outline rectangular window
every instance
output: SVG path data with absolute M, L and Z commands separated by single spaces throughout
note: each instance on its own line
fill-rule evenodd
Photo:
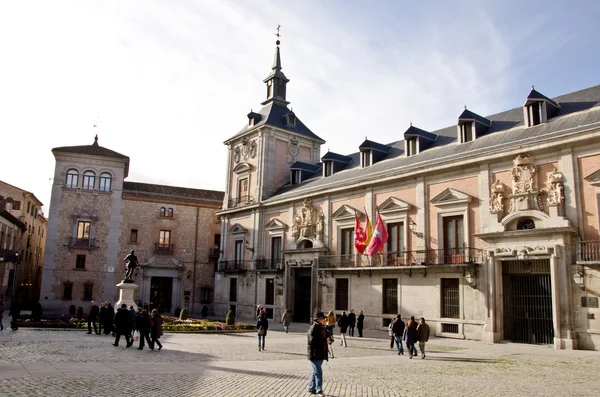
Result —
M 349 292 L 349 278 L 336 278 L 335 281 L 335 310 L 348 310 Z
M 94 173 L 90 171 L 86 171 L 84 174 L 83 179 L 83 189 L 88 190 L 92 190 L 94 189 L 95 181 L 95 175 Z
M 87 284 L 84 284 L 84 289 L 83 300 L 87 301 L 91 301 L 93 298 L 92 299 L 93 293 L 93 284 L 89 283 L 85 283 Z
M 221 234 L 215 234 L 214 237 L 213 242 L 214 240 L 214 247 L 218 249 L 220 246 L 221 238 Z
M 301 180 L 300 175 L 300 170 L 292 170 L 291 173 L 291 184 L 294 185 L 300 183 Z
M 361 157 L 362 167 L 367 167 L 371 165 L 371 151 L 362 151 L 361 153 Z
M 200 295 L 201 303 L 210 303 L 211 299 L 210 298 L 211 289 L 206 287 L 202 287 L 200 293 L 201 291 Z
M 170 230 L 160 230 L 159 235 L 159 248 L 169 248 L 170 244 Z
M 383 313 L 392 314 L 398 314 L 398 280 L 394 278 L 395 279 L 383 279 Z
M 464 241 L 463 216 L 454 216 L 452 217 L 443 217 L 444 229 L 444 259 L 445 263 L 463 263 L 464 249 L 463 251 Z
M 136 229 L 131 229 L 130 232 L 130 243 L 137 243 L 138 235 L 138 230 Z
M 271 258 L 275 264 L 281 262 L 282 256 L 282 238 L 283 237 L 280 236 L 276 237 L 272 237 L 271 240 Z
M 275 295 L 275 279 L 271 278 L 267 279 L 266 278 L 265 299 L 265 304 L 268 305 L 274 305 Z
M 20 201 L 13 201 L 12 208 L 14 210 L 20 210 Z
M 105 173 L 100 175 L 99 190 L 103 192 L 109 192 L 111 189 L 111 178 L 110 174 Z
M 461 124 L 460 129 L 461 127 L 461 142 L 469 142 L 473 140 L 473 125 L 472 121 L 467 123 Z
M 238 203 L 246 203 L 249 201 L 248 198 L 248 178 L 243 178 L 238 181 Z
M 63 287 L 63 300 L 72 300 L 72 290 L 73 284 L 71 283 L 65 283 Z
M 395 258 L 402 257 L 403 253 L 404 241 L 404 226 L 402 222 L 398 223 L 392 223 L 388 224 L 388 251 L 391 256 Z
M 86 255 L 77 255 L 76 258 L 76 269 L 85 269 L 86 257 Z
M 323 163 L 324 169 L 324 177 L 327 177 L 332 175 L 333 171 L 333 162 L 331 161 L 327 161 Z
M 410 139 L 406 139 L 406 156 L 410 156 L 418 154 L 417 153 L 417 139 L 415 138 L 408 138 Z
M 236 302 L 237 300 L 237 278 L 231 278 L 230 280 L 229 299 L 230 302 Z
M 243 258 L 243 249 L 244 249 L 242 240 L 236 240 L 235 242 L 234 263 L 237 264 L 242 264 Z
M 354 228 L 350 228 L 346 229 L 341 229 L 341 255 L 346 259 L 350 258 L 354 253 Z
M 79 242 L 84 241 L 88 241 L 90 238 L 90 231 L 91 223 L 86 221 L 80 221 L 78 222 L 77 235 L 77 241 Z
M 537 125 L 541 123 L 541 102 L 537 102 L 527 106 L 528 122 L 528 126 L 533 126 Z
M 442 278 L 441 281 L 441 318 L 453 318 L 457 319 L 460 317 L 459 286 L 459 278 Z

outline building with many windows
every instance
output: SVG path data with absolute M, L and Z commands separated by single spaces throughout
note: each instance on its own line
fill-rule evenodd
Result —
M 216 277 L 215 311 L 220 315 L 233 308 L 240 317 L 253 317 L 256 304 L 264 305 L 270 318 L 279 319 L 285 307 L 291 310 L 295 321 L 308 322 L 316 311 L 364 310 L 366 328 L 383 330 L 396 315 L 426 317 L 436 335 L 496 342 L 503 340 L 553 345 L 557 348 L 599 349 L 600 343 L 600 311 L 597 304 L 600 287 L 600 85 L 550 99 L 534 88 L 523 99 L 524 106 L 484 117 L 469 108 L 457 113 L 457 124 L 431 132 L 425 122 L 400 131 L 396 142 L 380 143 L 375 139 L 357 143 L 357 152 L 345 155 L 330 151 L 320 154 L 324 140 L 311 131 L 290 108 L 286 95 L 288 80 L 282 71 L 280 50 L 277 46 L 272 70 L 265 80 L 267 96 L 260 111 L 247 114 L 248 123 L 225 143 L 228 148 L 226 188 L 222 211 L 222 251 Z M 354 246 L 355 214 L 364 225 L 367 216 L 374 221 L 378 212 L 385 223 L 389 237 L 383 252 L 370 257 L 356 253 Z
M 26 230 L 23 234 L 18 232 L 18 227 L 10 226 L 5 226 L 5 230 L 0 230 L 0 248 L 8 252 L 5 258 L 12 257 L 14 261 L 11 267 L 4 272 L 3 292 L 5 296 L 5 301 L 12 297 L 16 297 L 25 309 L 30 309 L 39 298 L 44 260 L 44 252 L 48 222 L 41 210 L 43 203 L 32 193 L 2 181 L 0 181 L 0 198 L 3 202 L 3 209 L 23 224 Z
M 60 147 L 52 149 L 56 163 L 49 215 L 48 235 L 41 300 L 45 308 L 53 312 L 66 312 L 71 305 L 87 308 L 90 300 L 114 302 L 118 300 L 117 284 L 124 278 L 125 270 L 124 258 L 133 250 L 140 264 L 134 280 L 138 284 L 135 299 L 168 312 L 184 307 L 199 312 L 203 305 L 212 306 L 215 267 L 220 243 L 220 226 L 215 212 L 221 207 L 223 192 L 125 181 L 129 170 L 129 157 L 98 145 L 97 137 L 92 145 Z

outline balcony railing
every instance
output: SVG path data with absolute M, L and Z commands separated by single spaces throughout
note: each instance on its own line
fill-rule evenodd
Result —
M 228 209 L 240 207 L 256 203 L 253 197 L 249 195 L 244 195 L 246 196 L 242 196 L 235 198 L 230 199 L 228 203 Z
M 577 243 L 577 262 L 596 262 L 600 263 L 600 241 L 582 241 Z
M 88 239 L 74 237 L 70 237 L 68 241 L 68 247 L 70 248 L 85 249 L 91 249 L 96 248 L 95 242 L 95 238 L 86 238 Z
M 283 260 L 281 259 L 260 259 L 255 261 L 256 270 L 263 271 L 279 271 L 283 270 Z
M 479 264 L 483 263 L 483 251 L 475 248 L 458 248 L 454 249 L 435 249 L 400 252 L 386 252 L 372 256 L 357 254 L 334 256 L 319 256 L 319 268 L 350 268 L 373 267 L 407 266 L 422 265 L 448 265 L 471 264 Z
M 173 255 L 175 247 L 175 244 L 165 244 L 155 243 L 155 247 L 154 252 L 155 255 Z
M 229 272 L 241 272 L 246 270 L 250 268 L 251 261 L 234 260 L 230 261 L 222 261 L 218 262 L 218 272 L 224 273 Z

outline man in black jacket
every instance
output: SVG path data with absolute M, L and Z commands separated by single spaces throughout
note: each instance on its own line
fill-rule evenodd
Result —
M 113 346 L 118 346 L 121 335 L 125 336 L 126 342 L 126 347 L 130 347 L 134 343 L 131 339 L 131 317 L 126 304 L 122 304 L 120 309 L 117 310 L 115 317 L 116 338 Z
M 354 337 L 354 331 L 356 323 L 356 316 L 354 312 L 354 309 L 351 309 L 350 313 L 348 315 L 348 336 L 353 337 Z
M 93 323 L 93 327 L 96 334 L 99 334 L 96 323 L 99 314 L 99 310 L 98 306 L 96 306 L 94 301 L 91 301 L 91 305 L 88 314 L 88 330 L 87 334 L 91 334 L 91 327 Z
M 393 324 L 392 328 L 392 332 L 394 337 L 398 351 L 397 355 L 403 355 L 403 351 L 402 340 L 405 327 L 405 323 L 401 320 L 401 316 L 402 315 L 398 314 L 396 319 Z
M 312 373 L 308 389 L 309 393 L 315 393 L 321 396 L 323 395 L 322 382 L 323 384 L 322 367 L 323 360 L 328 360 L 328 344 L 332 344 L 332 340 L 327 337 L 326 320 L 324 313 L 318 312 L 308 332 L 308 357 L 312 366 Z

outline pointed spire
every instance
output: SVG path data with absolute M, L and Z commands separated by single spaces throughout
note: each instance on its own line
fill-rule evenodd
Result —
M 266 105 L 274 101 L 280 105 L 287 105 L 290 103 L 286 99 L 286 84 L 290 81 L 282 71 L 280 48 L 280 26 L 278 24 L 276 36 L 277 36 L 275 53 L 271 73 L 263 81 L 267 86 L 267 99 L 261 104 Z
M 282 68 L 281 64 L 280 49 L 278 45 L 276 48 L 276 50 L 273 63 L 272 70 L 276 71 L 276 72 L 281 70 Z

